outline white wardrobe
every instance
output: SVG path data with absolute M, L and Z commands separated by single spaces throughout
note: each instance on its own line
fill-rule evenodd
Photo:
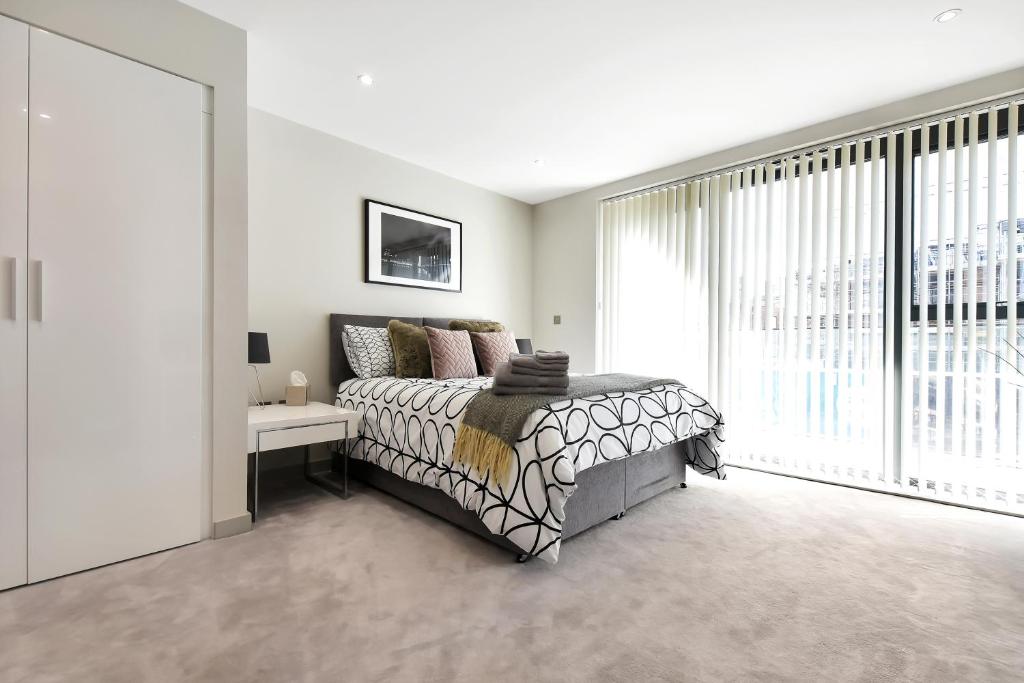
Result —
M 0 589 L 34 582 L 200 540 L 201 476 L 203 157 L 201 85 L 0 16 Z

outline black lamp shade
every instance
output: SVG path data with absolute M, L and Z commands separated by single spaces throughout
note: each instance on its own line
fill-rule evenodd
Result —
M 268 334 L 264 332 L 248 332 L 248 364 L 266 364 L 270 363 L 270 359 L 268 339 Z

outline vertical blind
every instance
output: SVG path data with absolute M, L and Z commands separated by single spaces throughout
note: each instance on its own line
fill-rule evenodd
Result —
M 1000 102 L 981 110 L 954 113 L 603 201 L 600 205 L 598 355 L 600 370 L 675 376 L 708 396 L 725 417 L 731 463 L 996 509 L 1024 512 L 1024 404 L 1019 395 L 1024 365 L 1018 330 L 1024 224 L 1019 199 L 1024 181 L 1020 159 L 1020 100 Z

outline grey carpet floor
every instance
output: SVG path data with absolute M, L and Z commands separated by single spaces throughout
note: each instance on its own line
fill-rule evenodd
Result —
M 416 681 L 873 680 L 970 681 L 1020 680 L 1024 673 L 1024 520 L 733 469 L 726 483 L 693 476 L 688 490 L 673 490 L 564 544 L 560 563 L 516 565 L 509 554 L 385 495 L 365 488 L 343 502 L 299 480 L 264 494 L 265 515 L 253 534 L 206 542 L 0 594 L 0 681 Z

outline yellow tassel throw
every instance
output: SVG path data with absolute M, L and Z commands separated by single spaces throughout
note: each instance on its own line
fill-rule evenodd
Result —
M 490 472 L 497 484 L 506 483 L 512 465 L 514 453 L 513 449 L 497 436 L 487 431 L 462 423 L 457 432 L 453 456 L 454 462 L 470 466 L 482 476 Z

